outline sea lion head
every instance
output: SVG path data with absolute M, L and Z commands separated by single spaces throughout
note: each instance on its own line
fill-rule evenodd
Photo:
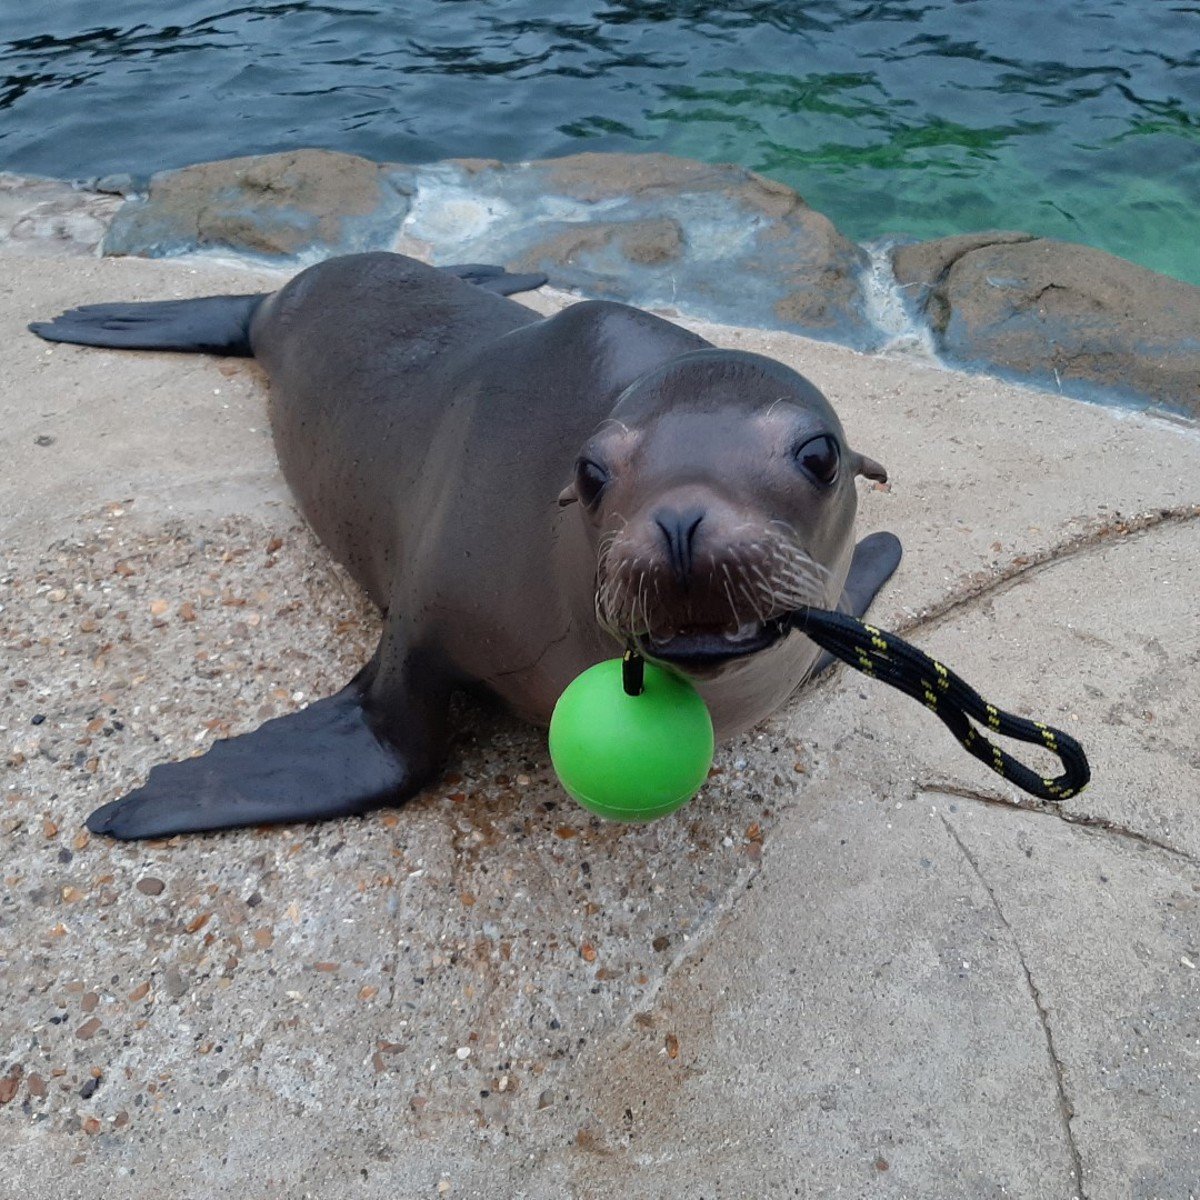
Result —
M 577 503 L 596 552 L 596 618 L 619 641 L 687 673 L 711 678 L 775 646 L 787 633 L 778 618 L 802 604 L 833 608 L 839 599 L 853 547 L 856 475 L 886 480 L 884 468 L 850 448 L 837 415 L 823 394 L 801 375 L 777 362 L 751 353 L 708 349 L 686 353 L 640 377 L 621 394 L 609 418 L 581 449 L 560 504 Z

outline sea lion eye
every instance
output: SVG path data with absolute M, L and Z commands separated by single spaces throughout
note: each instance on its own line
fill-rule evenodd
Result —
M 799 467 L 818 483 L 829 486 L 837 479 L 840 463 L 840 453 L 836 440 L 828 435 L 821 435 L 807 441 L 795 451 L 795 460 Z
M 591 460 L 580 458 L 576 465 L 576 490 L 581 503 L 587 508 L 593 508 L 598 501 L 603 490 L 609 481 L 609 474 L 604 468 Z

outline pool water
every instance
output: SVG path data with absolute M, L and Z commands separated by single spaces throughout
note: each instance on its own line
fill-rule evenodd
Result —
M 377 0 L 220 5 L 214 0 L 58 0 L 44 5 L 0 2 L 0 168 L 65 177 L 151 171 L 204 160 L 305 146 L 340 149 L 380 160 L 419 162 L 456 155 L 525 160 L 589 150 L 669 152 L 712 161 L 736 161 L 790 184 L 856 240 L 896 234 L 925 238 L 988 228 L 1017 229 L 1091 244 L 1200 285 L 1200 0 L 659 0 L 568 3 L 564 0 Z

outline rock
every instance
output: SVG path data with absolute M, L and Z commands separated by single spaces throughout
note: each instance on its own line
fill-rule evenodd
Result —
M 545 271 L 555 285 L 662 310 L 679 304 L 695 315 L 736 323 L 790 329 L 868 349 L 881 339 L 866 315 L 860 281 L 868 256 L 792 190 L 737 166 L 708 164 L 661 154 L 585 154 L 525 164 L 448 162 L 417 170 L 418 195 L 396 248 L 429 253 L 435 262 L 485 260 L 523 271 Z
M 189 981 L 176 966 L 170 966 L 165 971 L 163 980 L 165 989 L 172 998 L 178 999 L 185 995 L 189 986 Z
M 103 244 L 103 254 L 161 257 L 197 250 L 220 250 L 278 258 L 314 252 L 329 255 L 386 248 L 408 209 L 408 200 L 395 171 L 353 155 L 320 150 L 304 150 L 226 160 L 160 173 L 151 179 L 148 197 L 128 200 L 114 218 Z
M 43 746 L 43 739 L 36 733 L 29 732 L 21 736 L 14 738 L 11 744 L 10 757 L 19 757 L 23 760 L 28 760 L 34 758 L 42 752 Z
M 107 224 L 121 203 L 119 198 L 81 189 L 61 181 L 0 172 L 0 242 L 8 253 L 16 252 L 24 256 L 89 256 L 94 254 L 104 235 Z
M 588 204 L 624 199 L 634 195 L 654 199 L 689 192 L 710 190 L 721 185 L 724 168 L 712 166 L 703 162 L 660 153 L 644 154 L 609 154 L 586 152 L 560 158 L 533 162 L 528 165 L 544 178 L 547 190 L 571 196 Z
M 916 302 L 922 304 L 935 284 L 939 282 L 958 259 L 975 250 L 991 246 L 1033 241 L 1033 235 L 1017 231 L 982 231 L 897 247 L 893 254 L 893 268 L 898 282 L 906 288 L 924 289 L 909 296 Z
M 867 262 L 866 254 L 790 188 L 735 165 L 712 165 L 662 154 L 634 155 L 588 153 L 531 165 L 545 191 L 604 208 L 645 213 L 637 228 L 617 240 L 617 248 L 624 252 L 626 277 L 642 266 L 669 276 L 670 297 L 659 291 L 660 300 L 680 298 L 689 309 L 698 298 L 706 314 L 735 322 L 781 326 L 862 346 L 874 342 L 875 335 L 865 317 L 859 276 Z M 536 245 L 523 257 L 528 269 L 553 270 L 552 254 L 539 255 Z M 649 234 L 647 217 L 660 227 L 669 224 L 680 232 L 675 246 Z
M 601 223 L 592 224 L 584 228 L 583 236 L 597 246 L 608 242 L 629 261 L 646 266 L 657 266 L 679 259 L 685 250 L 685 239 L 679 223 L 668 218 L 661 218 L 611 224 Z M 571 235 L 564 235 L 569 241 Z
M 623 278 L 630 263 L 655 267 L 679 260 L 685 247 L 683 230 L 677 222 L 668 218 L 608 222 L 593 222 L 571 227 L 540 242 L 519 259 L 515 265 L 523 270 L 552 271 L 557 278 L 564 279 L 570 274 L 590 275 L 591 293 L 601 295 L 620 295 L 624 293 Z
M 1200 417 L 1200 288 L 1170 278 L 1094 248 L 1007 232 L 958 236 L 896 250 L 893 262 L 897 280 L 932 326 L 939 350 L 955 364 L 1011 376 L 1087 398 L 1125 398 L 1174 407 Z
M 863 285 L 870 257 L 791 189 L 738 166 L 709 164 L 662 154 L 581 154 L 519 165 L 472 158 L 411 167 L 317 149 L 207 163 L 156 175 L 146 196 L 134 196 L 120 207 L 101 243 L 106 254 L 161 256 L 205 249 L 270 257 L 321 256 L 379 248 L 406 250 L 440 263 L 482 261 L 549 275 L 552 283 L 588 295 L 740 325 L 787 329 L 870 351 L 888 340 L 869 316 Z M 1009 231 L 991 231 L 903 247 L 893 253 L 895 275 L 910 303 L 930 325 L 938 351 L 956 365 L 998 373 L 1088 398 L 1145 400 L 1200 415 L 1200 290 L 1096 250 Z M 52 181 L 0 175 L 0 239 L 40 252 L 65 242 L 78 254 L 94 249 L 117 199 Z M 134 181 L 113 176 L 91 186 L 127 193 Z
M 117 173 L 100 177 L 91 183 L 92 190 L 102 193 L 115 195 L 126 196 L 134 194 L 137 190 L 137 183 L 133 176 L 127 173 Z

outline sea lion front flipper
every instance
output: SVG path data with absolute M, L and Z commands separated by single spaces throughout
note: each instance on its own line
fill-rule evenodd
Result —
M 869 535 L 858 542 L 853 553 L 850 569 L 837 610 L 859 618 L 864 616 L 877 595 L 896 570 L 902 557 L 902 548 L 899 539 L 891 532 L 878 532 Z
M 310 821 L 361 814 L 381 806 L 401 803 L 416 793 L 437 771 L 445 735 L 446 695 L 399 686 L 378 670 L 379 653 L 346 688 L 293 714 L 270 720 L 249 733 L 216 742 L 203 756 L 154 766 L 143 786 L 92 813 L 87 822 L 89 830 L 125 840 L 272 823 Z

